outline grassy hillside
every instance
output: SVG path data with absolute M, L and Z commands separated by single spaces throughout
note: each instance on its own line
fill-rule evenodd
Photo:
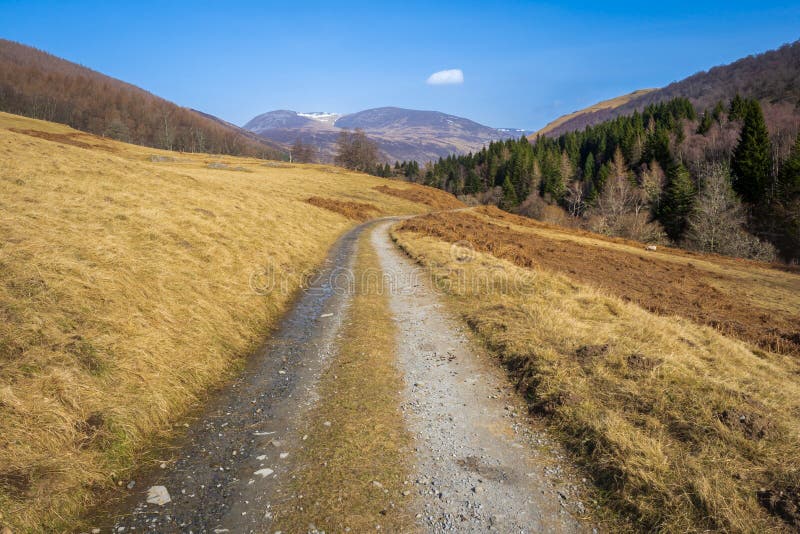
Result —
M 578 130 L 582 129 L 581 125 L 593 124 L 592 118 L 594 114 L 606 110 L 613 110 L 633 100 L 656 89 L 641 89 L 631 93 L 606 100 L 577 111 L 562 116 L 552 121 L 538 131 L 528 136 L 529 140 L 534 140 L 541 135 L 554 135 L 562 131 L 562 126 L 568 123 L 570 130 Z
M 61 123 L 83 131 L 141 145 L 171 150 L 253 156 L 274 159 L 285 159 L 285 150 L 258 137 L 252 133 L 208 115 L 178 106 L 137 87 L 20 43 L 0 39 L 0 111 Z
M 208 388 L 227 379 L 266 336 L 304 279 L 321 261 L 330 245 L 368 209 L 369 216 L 426 212 L 428 206 L 376 190 L 390 181 L 328 167 L 291 165 L 252 159 L 163 152 L 103 139 L 56 124 L 0 113 L 0 344 L 0 521 L 17 530 L 58 530 L 95 499 L 96 490 L 109 487 L 133 465 L 141 448 L 156 434 L 167 430 Z M 392 189 L 419 189 L 418 200 L 427 201 L 435 195 L 424 188 L 393 182 Z M 278 289 L 264 292 L 265 273 L 274 273 Z
M 606 505 L 634 519 L 644 531 L 693 532 L 712 530 L 735 532 L 782 532 L 800 528 L 800 401 L 798 345 L 800 318 L 800 274 L 757 263 L 664 249 L 648 252 L 642 244 L 544 225 L 491 209 L 430 215 L 408 220 L 393 232 L 398 243 L 429 270 L 467 322 L 511 372 L 534 415 L 544 418 L 592 474 Z

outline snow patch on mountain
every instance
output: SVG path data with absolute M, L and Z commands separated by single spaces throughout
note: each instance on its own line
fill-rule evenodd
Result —
M 342 116 L 342 115 L 338 113 L 328 112 L 297 112 L 298 116 L 307 118 L 324 123 L 332 125 L 336 122 L 336 120 Z

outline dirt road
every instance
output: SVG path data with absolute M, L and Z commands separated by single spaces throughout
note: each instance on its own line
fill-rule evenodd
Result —
M 297 423 L 302 420 L 304 411 L 316 400 L 314 386 L 320 374 L 335 351 L 335 341 L 349 302 L 348 295 L 335 284 L 347 285 L 346 277 L 337 275 L 352 270 L 353 252 L 363 227 L 358 227 L 340 239 L 330 253 L 316 279 L 301 295 L 278 329 L 251 362 L 245 373 L 223 390 L 215 394 L 206 409 L 190 426 L 173 459 L 135 479 L 130 498 L 102 516 L 97 522 L 102 532 L 205 533 L 210 532 L 269 532 L 271 502 L 279 493 L 288 475 L 290 457 L 285 454 L 298 446 Z M 166 488 L 171 500 L 163 505 L 147 504 L 147 490 L 154 485 Z
M 292 456 L 303 444 L 300 422 L 316 399 L 315 386 L 322 371 L 336 355 L 337 339 L 352 296 L 341 290 L 349 283 L 340 273 L 351 272 L 357 237 L 366 229 L 373 234 L 361 244 L 375 247 L 390 293 L 390 307 L 398 328 L 396 364 L 405 380 L 402 409 L 407 427 L 414 437 L 413 470 L 414 501 L 411 509 L 421 532 L 571 532 L 592 531 L 572 516 L 583 508 L 556 454 L 549 452 L 549 440 L 525 421 L 523 407 L 498 365 L 474 346 L 431 287 L 423 271 L 399 252 L 387 235 L 391 220 L 361 226 L 340 240 L 329 257 L 316 285 L 304 294 L 242 378 L 218 394 L 203 416 L 192 425 L 174 460 L 136 481 L 131 501 L 120 506 L 124 514 L 113 519 L 113 532 L 273 532 L 273 502 L 287 500 L 286 488 L 293 474 Z M 147 504 L 144 492 L 152 486 L 165 486 L 172 500 L 165 505 Z
M 433 290 L 423 271 L 400 252 L 388 237 L 388 223 L 383 223 L 372 235 L 372 243 L 380 257 L 384 274 L 392 283 L 391 307 L 398 326 L 398 364 L 405 377 L 405 412 L 408 424 L 416 439 L 416 483 L 423 507 L 419 521 L 423 531 L 446 532 L 577 532 L 585 530 L 569 513 L 564 501 L 571 489 L 566 484 L 558 490 L 551 486 L 549 473 L 558 468 L 538 450 L 545 440 L 518 417 L 524 410 L 500 369 L 477 350 L 462 331 L 462 325 L 451 317 Z

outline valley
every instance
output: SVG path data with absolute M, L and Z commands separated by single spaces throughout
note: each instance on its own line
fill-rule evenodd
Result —
M 547 225 L 491 208 L 468 208 L 440 190 L 320 166 L 161 152 L 95 137 L 54 124 L 2 114 L 2 149 L 16 164 L 3 170 L 3 272 L 2 461 L 0 504 L 12 531 L 40 530 L 255 531 L 274 529 L 364 530 L 374 524 L 390 530 L 483 531 L 487 528 L 571 531 L 631 529 L 630 519 L 664 529 L 781 530 L 796 519 L 787 514 L 795 459 L 797 346 L 800 275 L 795 270 L 671 249 L 646 250 L 643 244 Z M 148 505 L 147 495 L 163 485 L 170 502 Z M 88 226 L 84 202 L 94 207 Z M 50 153 L 47 159 L 25 157 L 33 153 Z M 600 257 L 603 269 L 590 267 Z
M 0 190 L 0 534 L 320 534 L 336 532 L 527 533 L 800 533 L 800 41 L 794 41 L 800 9 L 781 6 L 626 6 L 624 16 L 608 5 L 390 5 L 164 4 L 153 10 L 122 4 L 0 4 Z M 545 125 L 537 131 L 481 125 L 529 125 Z

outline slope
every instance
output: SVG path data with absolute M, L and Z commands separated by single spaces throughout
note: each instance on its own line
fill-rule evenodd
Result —
M 630 517 L 641 531 L 678 532 L 788 532 L 800 527 L 800 446 L 796 438 L 800 426 L 798 325 L 800 321 L 800 274 L 756 263 L 670 250 L 647 251 L 642 244 L 549 226 L 488 208 L 427 215 L 405 221 L 393 234 L 400 246 L 432 272 L 438 287 L 452 297 L 452 306 L 505 365 L 532 413 L 550 425 L 578 461 L 589 468 L 604 505 Z
M 700 111 L 712 107 L 720 100 L 727 101 L 738 93 L 744 97 L 756 98 L 764 104 L 780 108 L 782 113 L 800 116 L 797 107 L 800 97 L 800 40 L 774 50 L 746 57 L 727 65 L 717 66 L 707 71 L 700 72 L 662 88 L 644 92 L 635 92 L 628 96 L 633 98 L 619 97 L 623 101 L 616 105 L 607 107 L 602 103 L 558 119 L 545 128 L 548 136 L 555 137 L 570 131 L 581 130 L 587 126 L 598 124 L 618 116 L 630 114 L 636 110 L 640 111 L 649 104 L 667 101 L 677 97 L 688 98 Z
M 429 207 L 375 189 L 390 181 L 322 166 L 306 166 L 203 154 L 183 155 L 139 147 L 93 136 L 61 125 L 0 113 L 0 153 L 5 164 L 0 171 L 0 495 L 1 522 L 23 531 L 68 529 L 68 520 L 96 500 L 97 491 L 113 486 L 137 460 L 155 435 L 169 433 L 173 423 L 202 398 L 205 391 L 231 377 L 274 326 L 302 283 L 318 267 L 335 238 L 357 223 L 351 216 L 354 205 L 375 214 L 420 213 Z M 307 202 L 312 197 L 326 199 L 324 208 Z M 434 196 L 428 189 L 418 188 L 423 201 Z M 392 191 L 418 187 L 394 182 Z
M 537 136 L 548 135 L 558 135 L 553 132 L 560 132 L 563 125 L 568 124 L 569 130 L 579 130 L 588 125 L 594 124 L 593 119 L 593 114 L 605 111 L 612 111 L 643 95 L 656 90 L 657 89 L 641 89 L 625 95 L 606 100 L 585 108 L 560 117 L 549 123 L 544 127 L 536 132 L 528 136 L 533 141 Z
M 0 111 L 61 123 L 83 131 L 141 145 L 179 151 L 216 153 L 281 159 L 285 156 L 279 147 L 254 136 L 235 126 L 215 118 L 176 105 L 139 88 L 22 44 L 0 39 Z

